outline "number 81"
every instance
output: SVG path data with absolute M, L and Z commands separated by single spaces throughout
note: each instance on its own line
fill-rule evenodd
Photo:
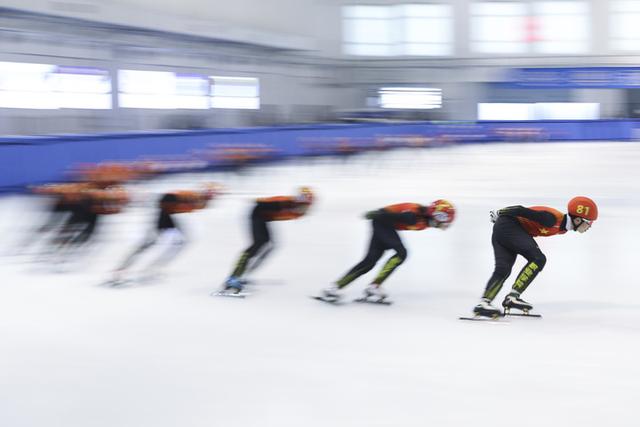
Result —
M 582 205 L 578 205 L 576 209 L 576 212 L 580 214 L 584 213 L 584 214 L 588 215 L 589 213 L 589 209 L 591 209 L 587 206 Z

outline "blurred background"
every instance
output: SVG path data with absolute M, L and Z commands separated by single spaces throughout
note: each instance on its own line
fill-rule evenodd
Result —
M 215 2 L 200 0 L 171 1 L 121 0 L 4 0 L 0 5 L 0 133 L 5 134 L 89 133 L 157 129 L 191 129 L 321 122 L 368 116 L 420 120 L 510 120 L 631 118 L 640 115 L 640 68 L 636 68 L 638 51 L 640 2 L 632 0 L 479 1 L 465 0 L 407 2 L 384 0 L 291 0 Z
M 65 149 L 63 155 L 39 152 L 47 161 L 40 173 L 13 171 L 24 154 L 5 149 L 2 190 L 61 179 L 61 173 L 73 164 L 84 162 L 139 160 L 141 156 L 194 156 L 193 151 L 210 149 L 210 144 L 264 144 L 273 156 L 317 154 L 333 150 L 354 151 L 356 146 L 423 145 L 459 141 L 636 139 L 639 126 L 633 119 L 640 115 L 640 67 L 636 66 L 640 34 L 640 1 L 630 0 L 427 1 L 417 2 L 384 1 L 294 0 L 215 2 L 206 1 L 84 0 L 4 0 L 0 5 L 0 130 L 5 145 L 54 142 L 57 148 L 69 142 L 69 134 L 102 135 L 85 155 Z M 338 133 L 313 124 L 367 123 L 394 124 L 420 123 L 420 127 L 343 127 Z M 296 134 L 279 132 L 282 125 L 311 125 L 307 132 Z M 207 130 L 211 133 L 189 134 L 179 140 L 163 130 Z M 245 138 L 220 134 L 214 129 L 244 129 Z M 66 134 L 64 138 L 32 140 L 14 136 Z M 137 144 L 123 141 L 122 133 L 137 132 Z M 140 132 L 154 131 L 153 143 L 140 141 Z

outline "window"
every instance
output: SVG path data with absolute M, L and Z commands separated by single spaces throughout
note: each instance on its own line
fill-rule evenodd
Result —
M 512 54 L 533 52 L 545 54 L 573 54 L 587 52 L 589 45 L 589 11 L 587 2 L 583 0 L 559 0 L 555 1 L 515 2 L 478 2 L 471 5 L 471 47 L 474 52 Z
M 517 121 L 531 120 L 534 115 L 533 108 L 534 104 L 526 103 L 478 103 L 478 120 Z
M 437 88 L 401 87 L 389 87 L 379 89 L 379 104 L 381 108 L 398 109 L 432 109 L 441 108 L 442 104 L 442 90 Z
M 473 51 L 483 53 L 502 53 L 509 54 L 526 52 L 527 48 L 526 42 L 528 37 L 528 26 L 527 8 L 525 4 L 521 3 L 484 2 L 471 4 L 471 47 Z
M 612 4 L 610 24 L 611 30 L 611 47 L 616 50 L 627 50 L 636 51 L 640 50 L 640 0 L 615 0 Z
M 258 78 L 242 77 L 211 76 L 211 108 L 218 108 L 243 109 L 260 109 L 259 82 Z
M 244 109 L 259 109 L 259 86 L 257 78 L 239 77 L 209 77 L 197 74 L 187 74 L 159 71 L 119 70 L 119 77 L 120 86 L 119 95 L 119 103 L 122 108 L 186 109 L 231 108 Z
M 600 103 L 586 103 L 558 102 L 556 103 L 478 103 L 478 120 L 515 121 L 546 120 L 596 120 L 600 118 Z
M 532 4 L 537 25 L 535 37 L 531 40 L 534 44 L 534 50 L 539 53 L 552 54 L 569 53 L 567 54 L 584 53 L 588 50 L 589 35 L 588 6 L 584 1 L 543 1 Z
M 96 109 L 112 109 L 112 104 L 111 91 L 112 93 L 111 80 L 108 71 L 100 69 L 87 67 L 57 67 L 49 76 L 48 81 L 52 91 L 55 95 L 56 103 L 59 108 Z
M 0 62 L 0 107 L 7 108 L 46 109 L 74 108 L 81 109 L 111 109 L 111 81 L 108 71 L 90 67 L 66 67 L 49 64 L 43 64 Z
M 392 8 L 385 6 L 347 6 L 343 8 L 343 36 L 345 53 L 355 55 L 385 56 L 393 54 L 393 22 Z
M 450 5 L 428 4 L 416 4 L 412 5 L 401 5 L 396 7 L 400 22 L 398 26 L 400 37 L 397 49 L 397 54 L 418 56 L 435 55 L 448 55 L 452 54 L 453 41 L 451 9 Z
M 178 74 L 171 72 L 157 71 L 119 70 L 119 105 L 124 108 L 174 109 L 209 109 L 208 88 L 208 80 L 205 76 L 193 74 Z
M 344 53 L 352 55 L 384 56 L 405 55 L 423 56 L 438 55 L 451 55 L 453 46 L 452 9 L 450 5 L 440 4 L 402 4 L 393 6 L 344 6 L 343 11 L 343 31 Z
M 175 108 L 182 109 L 206 109 L 210 107 L 208 98 L 209 90 L 209 81 L 205 75 L 176 73 L 175 76 Z

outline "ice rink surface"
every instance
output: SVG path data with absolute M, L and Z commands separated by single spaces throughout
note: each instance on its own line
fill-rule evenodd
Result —
M 131 187 L 137 203 L 103 223 L 99 242 L 71 265 L 43 265 L 24 255 L 16 256 L 17 244 L 42 218 L 34 200 L 18 196 L 0 198 L 0 229 L 4 255 L 0 260 L 0 427 L 168 427 L 509 426 L 637 426 L 640 391 L 640 293 L 637 265 L 640 259 L 640 143 L 580 143 L 476 145 L 367 154 L 346 160 L 314 159 L 256 168 L 241 174 L 174 175 Z M 537 239 L 549 263 L 524 296 L 545 316 L 541 319 L 514 318 L 501 324 L 459 321 L 478 301 L 493 267 L 488 210 L 515 204 L 552 206 L 565 212 L 567 200 L 576 195 L 590 196 L 599 204 L 600 217 L 589 232 Z M 437 198 L 450 199 L 460 214 L 449 230 L 404 231 L 401 235 L 409 251 L 408 259 L 385 284 L 394 306 L 354 305 L 332 306 L 308 298 L 339 277 L 363 256 L 371 233 L 363 212 L 403 201 L 428 203 Z M 142 238 L 156 215 L 150 201 L 161 191 L 193 187 L 204 180 L 225 183 L 229 193 L 214 201 L 206 210 L 178 216 L 189 236 L 189 245 L 156 282 L 112 288 L 99 285 Z M 227 277 L 238 254 L 249 244 L 248 215 L 255 197 L 290 193 L 303 184 L 314 187 L 318 202 L 302 220 L 271 224 L 277 246 L 271 258 L 253 276 L 252 295 L 244 300 L 208 296 Z M 349 299 L 359 296 L 372 273 L 348 287 Z M 519 261 L 496 302 L 500 302 L 523 262 Z

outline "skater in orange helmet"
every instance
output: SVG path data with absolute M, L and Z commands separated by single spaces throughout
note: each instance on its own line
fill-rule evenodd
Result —
M 394 255 L 390 257 L 374 280 L 365 290 L 363 300 L 369 302 L 385 302 L 387 296 L 381 288 L 382 284 L 399 265 L 403 263 L 407 255 L 407 251 L 400 238 L 397 231 L 406 230 L 422 230 L 429 228 L 447 229 L 455 218 L 455 208 L 450 202 L 441 199 L 435 201 L 428 206 L 424 206 L 416 203 L 403 203 L 387 206 L 378 210 L 369 212 L 364 216 L 372 222 L 372 236 L 369 249 L 364 259 L 350 270 L 332 286 L 322 291 L 321 295 L 316 298 L 328 302 L 337 302 L 341 297 L 340 290 L 362 275 L 371 270 L 383 255 L 385 251 L 391 249 L 395 251 Z
M 114 272 L 112 278 L 107 283 L 113 285 L 119 285 L 129 280 L 125 276 L 128 269 L 132 266 L 139 256 L 153 247 L 159 248 L 160 254 L 152 263 L 145 268 L 144 277 L 151 278 L 158 275 L 159 269 L 175 258 L 185 245 L 186 240 L 183 232 L 175 221 L 175 214 L 188 213 L 206 208 L 210 200 L 217 196 L 222 188 L 214 184 L 207 184 L 203 190 L 184 190 L 169 192 L 162 195 L 158 202 L 158 215 L 153 228 L 149 232 L 141 244 L 131 253 L 127 257 Z
M 487 284 L 481 302 L 473 308 L 477 316 L 494 317 L 501 315 L 501 310 L 491 305 L 511 271 L 518 255 L 525 257 L 528 261 L 516 278 L 511 291 L 501 304 L 507 313 L 512 309 L 522 310 L 526 314 L 534 307 L 519 297 L 542 270 L 546 263 L 546 258 L 539 248 L 534 238 L 563 234 L 570 230 L 582 233 L 587 231 L 598 217 L 598 209 L 596 203 L 589 198 L 580 196 L 569 200 L 566 214 L 550 207 L 536 206 L 528 208 L 521 206 L 512 206 L 491 212 L 491 220 L 494 224 L 492 238 L 495 260 L 495 269 Z
M 246 272 L 254 270 L 267 256 L 273 248 L 267 222 L 293 220 L 304 216 L 314 201 L 314 192 L 308 187 L 301 187 L 297 195 L 291 196 L 278 196 L 257 199 L 251 214 L 251 230 L 253 242 L 240 256 L 231 274 L 225 282 L 223 290 L 215 293 L 216 295 L 227 296 L 241 295 L 246 281 L 242 277 Z

